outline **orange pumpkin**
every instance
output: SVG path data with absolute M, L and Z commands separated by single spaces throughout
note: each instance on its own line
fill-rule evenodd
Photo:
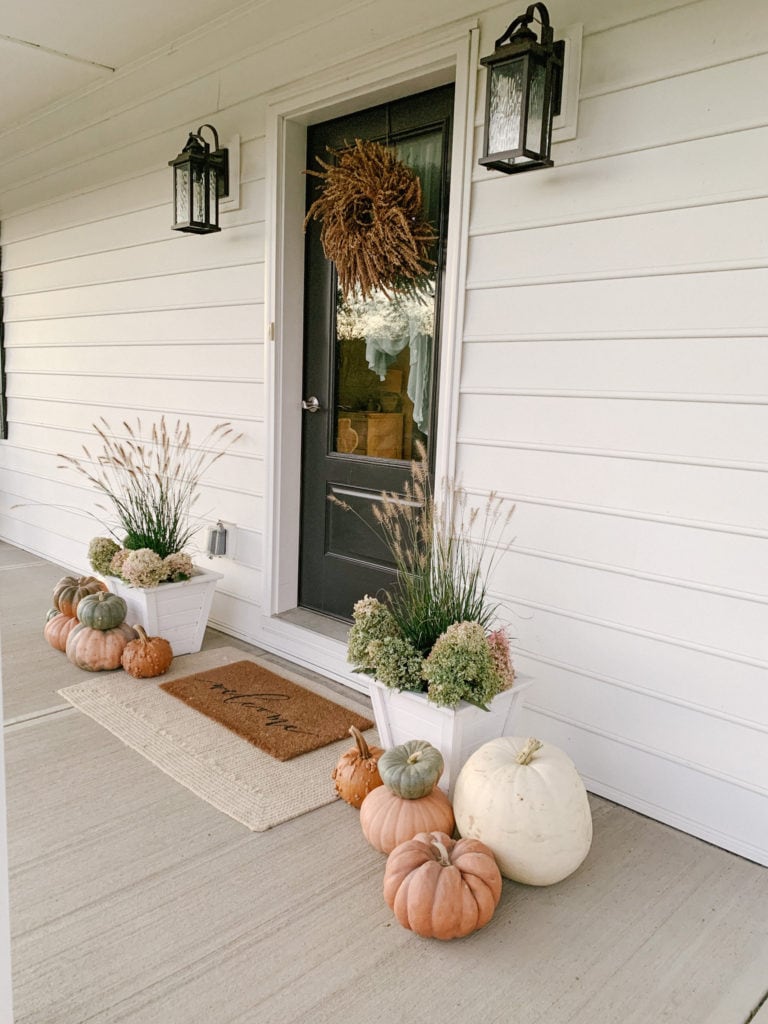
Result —
M 422 832 L 438 831 L 451 834 L 454 827 L 454 818 L 450 801 L 443 791 L 436 787 L 429 795 L 416 799 L 406 799 L 396 795 L 384 785 L 375 789 L 365 797 L 361 807 L 360 821 L 363 832 L 369 843 L 381 852 L 388 854 L 397 846 Z
M 501 874 L 490 849 L 478 840 L 461 839 L 455 843 L 445 832 L 419 833 L 412 839 L 397 846 L 388 857 L 384 880 L 384 897 L 400 924 L 422 936 L 446 940 L 466 936 L 488 923 L 493 915 L 502 891 Z
M 78 624 L 78 618 L 66 615 L 53 608 L 53 614 L 48 616 L 44 629 L 44 638 L 56 650 L 64 652 L 69 635 Z
M 149 637 L 141 625 L 135 625 L 135 629 L 138 635 L 138 639 L 130 641 L 122 652 L 121 661 L 122 666 L 127 673 L 136 678 L 150 678 L 164 674 L 171 665 L 173 658 L 172 648 L 168 640 L 162 637 Z
M 91 671 L 112 670 L 120 667 L 123 650 L 129 641 L 136 639 L 138 633 L 125 623 L 107 630 L 91 628 L 80 623 L 71 631 L 66 644 L 66 653 L 69 660 L 79 668 Z
M 354 738 L 357 745 L 344 753 L 332 773 L 336 791 L 341 798 L 359 810 L 367 794 L 383 783 L 378 768 L 378 761 L 384 750 L 376 746 L 369 747 L 362 733 L 355 726 L 351 726 L 349 732 Z
M 64 614 L 70 616 L 75 616 L 78 603 L 83 597 L 103 591 L 107 591 L 108 587 L 104 582 L 92 576 L 77 577 L 73 576 L 66 576 L 59 581 L 54 588 L 52 600 L 55 607 Z

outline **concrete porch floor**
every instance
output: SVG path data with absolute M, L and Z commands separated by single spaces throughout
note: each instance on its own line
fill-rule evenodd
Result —
M 53 585 L 65 570 L 0 541 L 0 623 L 2 633 L 16 1024 L 290 1024 L 294 1022 L 464 1021 L 488 1024 L 768 1024 L 768 873 L 765 869 L 602 799 L 591 798 L 596 836 L 589 857 L 576 874 L 558 885 L 540 890 L 505 881 L 501 902 L 489 926 L 467 939 L 447 944 L 420 939 L 397 924 L 381 897 L 384 859 L 364 842 L 354 810 L 338 802 L 256 835 L 194 796 L 56 695 L 56 690 L 84 676 L 42 641 L 42 625 Z M 204 645 L 251 647 L 210 629 Z

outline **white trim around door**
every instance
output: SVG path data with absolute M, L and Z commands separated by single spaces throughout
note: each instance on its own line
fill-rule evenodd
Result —
M 297 607 L 298 580 L 304 248 L 303 225 L 305 194 L 306 129 L 309 125 L 451 82 L 455 83 L 455 97 L 447 252 L 441 331 L 441 362 L 438 386 L 439 425 L 436 452 L 436 479 L 451 477 L 454 463 L 464 297 L 479 37 L 476 20 L 465 20 L 356 60 L 272 97 L 267 109 L 267 270 L 265 311 L 267 346 L 265 361 L 266 401 L 266 532 L 263 613 L 259 632 L 262 645 L 319 669 L 360 688 L 365 686 L 346 667 L 343 642 L 277 617 Z

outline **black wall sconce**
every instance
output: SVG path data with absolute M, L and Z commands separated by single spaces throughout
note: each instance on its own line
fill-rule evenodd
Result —
M 543 3 L 534 3 L 512 22 L 502 37 L 496 41 L 494 53 L 480 61 L 488 70 L 486 89 L 486 108 L 483 155 L 478 162 L 488 169 L 514 173 L 553 166 L 550 154 L 553 117 L 560 111 L 565 47 L 565 40 L 554 41 L 548 10 Z M 530 26 L 538 12 L 541 29 L 539 42 Z
M 202 234 L 220 231 L 219 220 L 219 200 L 229 194 L 229 154 L 227 149 L 220 148 L 218 134 L 212 125 L 204 124 L 195 133 L 191 133 L 182 152 L 168 164 L 173 168 L 174 230 Z M 214 135 L 214 151 L 201 134 L 206 127 Z

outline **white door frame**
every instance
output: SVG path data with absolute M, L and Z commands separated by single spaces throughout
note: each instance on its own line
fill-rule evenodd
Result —
M 436 479 L 452 477 L 455 454 L 456 420 L 466 269 L 469 197 L 475 133 L 475 97 L 478 62 L 478 21 L 470 18 L 364 56 L 273 97 L 267 108 L 267 245 L 265 389 L 267 494 L 264 595 L 262 629 L 273 636 L 277 625 L 271 618 L 298 605 L 299 512 L 302 378 L 305 176 L 307 126 L 454 81 L 455 97 L 446 266 L 442 309 L 440 370 L 438 385 L 439 424 L 436 449 Z

